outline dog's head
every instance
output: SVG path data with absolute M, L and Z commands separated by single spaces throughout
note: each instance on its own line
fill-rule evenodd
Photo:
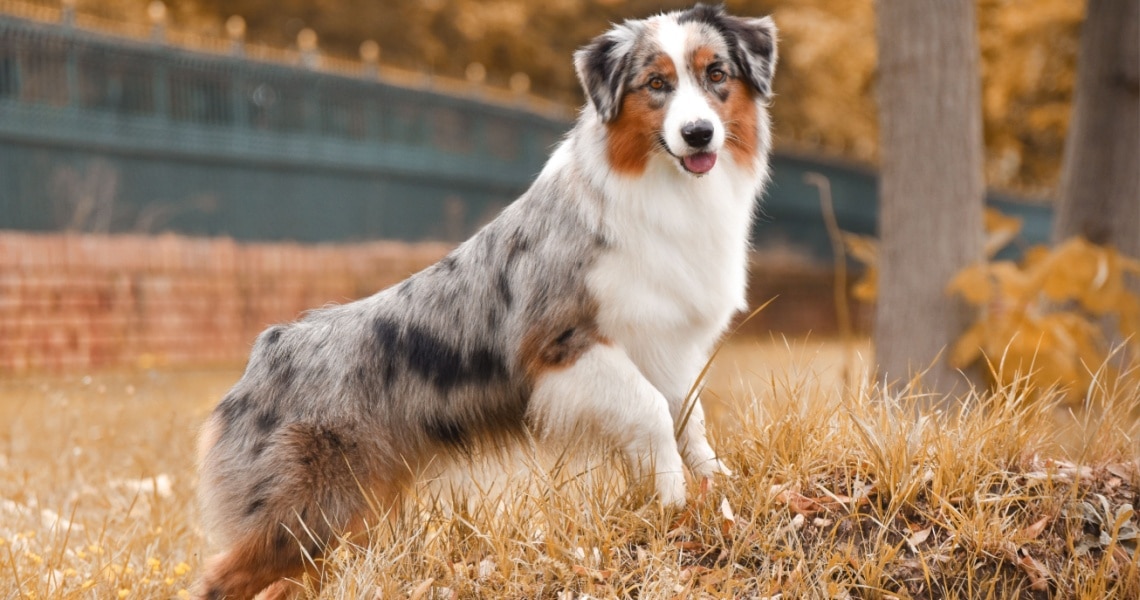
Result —
M 642 20 L 628 21 L 607 31 L 575 54 L 576 72 L 593 108 L 607 129 L 607 156 L 615 171 L 639 175 L 653 156 L 665 155 L 690 174 L 701 175 L 713 169 L 722 150 L 729 149 L 739 164 L 750 164 L 758 149 L 758 122 L 764 103 L 771 95 L 771 84 L 777 57 L 775 25 L 770 18 L 740 18 L 726 14 L 723 9 L 699 4 L 689 10 L 664 14 Z

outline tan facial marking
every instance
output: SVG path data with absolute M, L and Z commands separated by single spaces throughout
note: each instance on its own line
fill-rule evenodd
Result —
M 739 78 L 730 78 L 726 84 L 729 90 L 726 101 L 715 106 L 716 110 L 725 124 L 727 130 L 726 145 L 736 163 L 742 166 L 752 166 L 758 150 L 758 115 L 753 88 Z
M 690 62 L 694 74 L 699 78 L 703 78 L 707 69 L 716 59 L 716 52 L 711 48 L 707 46 L 702 46 L 695 49 L 691 55 Z
M 675 86 L 677 77 L 675 65 L 669 57 L 663 53 L 656 56 L 653 62 L 646 66 L 635 79 L 630 90 L 622 100 L 621 108 L 617 118 L 607 124 L 607 158 L 612 168 L 617 172 L 625 175 L 638 176 L 644 172 L 649 156 L 657 142 L 664 118 L 667 104 L 655 102 L 651 91 L 644 88 L 652 76 L 660 76 L 668 85 Z

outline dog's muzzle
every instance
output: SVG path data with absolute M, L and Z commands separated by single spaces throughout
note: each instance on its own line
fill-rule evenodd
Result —
M 683 126 L 681 130 L 682 139 L 692 148 L 699 150 L 707 147 L 714 135 L 714 126 L 709 120 L 701 119 Z M 717 156 L 716 152 L 701 151 L 681 157 L 682 167 L 688 172 L 700 175 L 709 172 L 716 164 Z

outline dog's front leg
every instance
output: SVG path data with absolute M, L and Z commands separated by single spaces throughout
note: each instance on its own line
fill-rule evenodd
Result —
M 569 438 L 582 426 L 601 433 L 619 448 L 639 478 L 653 476 L 658 497 L 663 506 L 679 506 L 685 503 L 685 484 L 682 461 L 673 433 L 673 421 L 667 400 L 641 373 L 622 349 L 599 342 L 584 352 L 570 365 L 554 367 L 537 374 L 530 404 L 530 417 L 544 437 Z
M 685 464 L 697 478 L 710 477 L 716 474 L 732 475 L 730 471 L 709 444 L 706 431 L 706 421 L 699 392 L 701 387 L 693 388 L 707 362 L 706 355 L 694 352 L 680 363 L 670 362 L 666 353 L 644 360 L 650 380 L 666 395 L 672 416 L 679 429 L 677 437 L 679 449 Z
M 710 477 L 715 474 L 722 474 L 730 477 L 732 473 L 719 458 L 708 442 L 706 430 L 705 417 L 700 398 L 694 394 L 687 402 L 683 401 L 679 402 L 680 408 L 677 419 L 682 426 L 678 442 L 685 463 L 690 469 L 695 477 Z

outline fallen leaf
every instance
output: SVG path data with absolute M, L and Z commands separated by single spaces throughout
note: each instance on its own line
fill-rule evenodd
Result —
M 1027 540 L 1036 539 L 1042 532 L 1051 520 L 1050 516 L 1041 517 L 1041 518 L 1032 524 L 1026 527 L 1019 532 L 1018 537 Z
M 1022 548 L 1017 563 L 1030 579 L 1030 589 L 1037 591 L 1048 591 L 1048 582 L 1051 576 L 1046 567 L 1040 562 L 1035 559 Z
M 720 506 L 722 518 L 722 533 L 727 535 L 735 523 L 735 516 L 727 497 L 723 497 Z
M 825 508 L 817 501 L 791 490 L 784 490 L 775 497 L 777 501 L 788 505 L 789 509 L 798 514 L 806 516 L 812 516 Z
M 928 539 L 932 531 L 932 527 L 926 527 L 926 528 L 916 531 L 906 538 L 906 542 L 913 553 L 917 554 L 918 552 L 917 547 Z

